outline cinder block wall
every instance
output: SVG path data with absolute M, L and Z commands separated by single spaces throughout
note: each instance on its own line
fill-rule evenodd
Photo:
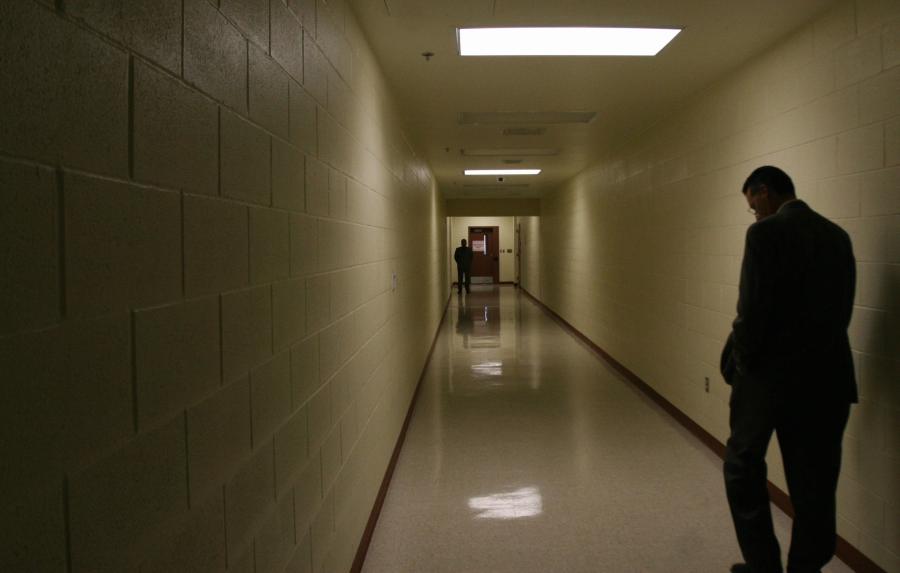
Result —
M 350 9 L 340 0 L 152 0 L 12 0 L 0 3 L 0 453 L 0 570 L 13 572 L 344 571 L 348 570 L 446 300 L 445 206 L 427 169 L 404 141 L 388 90 Z
M 520 234 L 520 259 L 521 263 L 520 274 L 521 287 L 537 298 L 541 298 L 541 292 L 540 267 L 541 263 L 540 250 L 540 216 L 531 216 L 529 217 L 517 217 L 517 222 Z
M 721 440 L 727 438 L 728 390 L 717 373 L 718 356 L 734 316 L 744 235 L 752 219 L 740 190 L 743 180 L 757 165 L 781 165 L 795 179 L 800 197 L 850 232 L 858 261 L 859 281 L 851 333 L 862 399 L 853 411 L 847 435 L 839 498 L 840 534 L 888 571 L 900 571 L 900 369 L 900 2 L 879 0 L 843 2 L 719 82 L 692 97 L 681 110 L 607 156 L 542 201 L 541 288 L 542 300 Z M 769 470 L 774 481 L 784 487 L 780 456 L 773 441 Z M 710 393 L 705 393 L 704 377 L 711 379 Z

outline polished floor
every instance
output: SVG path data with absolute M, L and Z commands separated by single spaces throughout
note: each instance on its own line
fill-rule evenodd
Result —
M 727 508 L 719 458 L 513 287 L 481 287 L 453 300 L 435 347 L 363 569 L 366 573 L 511 572 L 723 572 L 740 557 Z M 783 541 L 789 538 L 789 519 L 775 508 L 777 534 Z M 834 559 L 825 572 L 850 571 Z

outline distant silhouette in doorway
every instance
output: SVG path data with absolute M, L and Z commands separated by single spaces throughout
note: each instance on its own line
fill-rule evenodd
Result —
M 461 246 L 456 249 L 454 255 L 454 259 L 457 265 L 457 271 L 458 279 L 457 283 L 458 293 L 461 293 L 464 286 L 466 293 L 470 292 L 471 279 L 470 275 L 473 257 L 473 252 L 471 248 L 467 246 L 467 239 L 461 239 Z

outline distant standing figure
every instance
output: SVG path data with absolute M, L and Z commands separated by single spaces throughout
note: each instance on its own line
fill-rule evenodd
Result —
M 454 255 L 454 259 L 457 265 L 458 277 L 458 293 L 461 293 L 463 286 L 468 294 L 470 291 L 471 278 L 470 274 L 473 256 L 473 252 L 471 248 L 467 246 L 467 240 L 462 238 L 460 247 L 456 248 Z
M 741 189 L 756 220 L 747 231 L 740 281 L 737 316 L 721 359 L 722 374 L 731 387 L 730 410 L 730 436 L 727 443 L 724 473 L 727 496 L 740 547 L 746 563 L 732 565 L 731 572 L 782 573 L 780 549 L 774 533 L 767 487 L 766 451 L 773 432 L 778 436 L 789 493 L 795 512 L 787 568 L 788 573 L 818 572 L 834 555 L 836 539 L 836 492 L 840 468 L 842 436 L 849 416 L 850 404 L 857 401 L 857 390 L 848 332 L 855 291 L 855 262 L 848 233 L 796 198 L 793 183 L 785 171 L 767 165 L 752 172 Z

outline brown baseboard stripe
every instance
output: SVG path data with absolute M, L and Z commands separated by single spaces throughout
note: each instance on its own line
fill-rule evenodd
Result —
M 449 306 L 452 297 L 448 296 L 441 319 L 435 332 L 433 340 L 422 369 L 402 427 L 400 432 L 371 512 L 359 544 L 350 572 L 355 573 L 360 573 L 380 514 L 401 449 L 403 445 L 420 389 L 437 342 L 443 324 L 446 319 Z
M 615 359 L 567 321 L 520 285 L 520 290 L 566 330 L 585 344 L 627 380 L 633 384 L 720 457 L 724 459 L 725 445 L 661 395 L 629 369 Z M 883 569 L 843 538 L 838 535 L 835 555 L 857 573 L 887 573 Z M 789 495 L 771 482 L 768 482 L 768 489 L 771 501 L 792 519 L 794 514 Z

